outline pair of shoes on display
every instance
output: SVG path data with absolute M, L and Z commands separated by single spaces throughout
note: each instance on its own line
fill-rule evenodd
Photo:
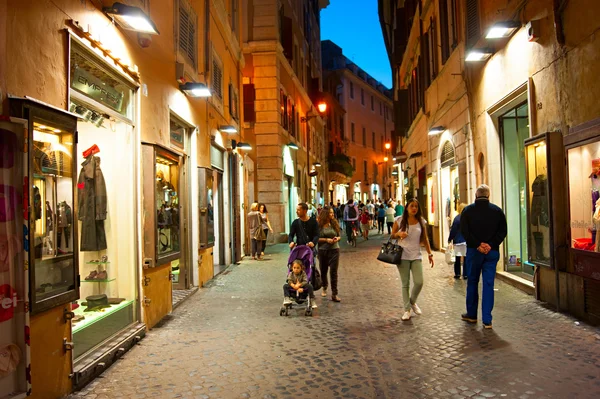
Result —
M 107 273 L 106 271 L 102 271 L 98 272 L 97 270 L 92 270 L 88 276 L 84 279 L 88 281 L 93 280 L 105 280 L 108 278 Z

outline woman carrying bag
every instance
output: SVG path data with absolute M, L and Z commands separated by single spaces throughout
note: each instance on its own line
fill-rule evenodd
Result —
M 405 322 L 411 318 L 411 309 L 417 315 L 423 314 L 416 302 L 423 285 L 423 269 L 422 262 L 421 245 L 425 246 L 428 254 L 428 259 L 432 268 L 434 265 L 433 256 L 427 235 L 426 223 L 423 218 L 419 203 L 416 199 L 411 199 L 407 203 L 402 216 L 397 218 L 394 223 L 392 233 L 390 239 L 399 239 L 398 243 L 403 249 L 401 259 L 401 263 L 397 265 L 402 283 L 402 292 L 404 309 L 405 311 L 401 319 Z M 412 272 L 413 282 L 412 292 L 409 293 L 411 272 Z
M 323 290 L 321 296 L 327 297 L 328 279 L 328 271 L 330 275 L 331 289 L 332 296 L 331 300 L 335 302 L 342 302 L 338 295 L 338 291 L 337 287 L 338 277 L 339 255 L 340 228 L 333 209 L 327 206 L 321 212 L 318 217 L 319 231 L 319 241 L 318 256 L 321 273 L 322 285 Z
M 262 228 L 262 220 L 260 212 L 258 212 L 258 203 L 253 203 L 251 206 L 251 210 L 248 214 L 248 226 L 251 239 L 251 245 L 252 259 L 257 260 L 262 260 L 261 256 L 262 245 L 262 241 L 266 239 L 265 233 Z

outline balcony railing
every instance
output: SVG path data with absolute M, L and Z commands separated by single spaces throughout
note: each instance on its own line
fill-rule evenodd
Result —
M 353 173 L 354 173 L 354 169 L 351 162 L 350 163 L 350 158 L 343 154 L 337 154 L 332 156 L 330 155 L 328 159 L 328 166 L 330 172 L 337 172 L 342 174 L 348 177 L 352 177 Z

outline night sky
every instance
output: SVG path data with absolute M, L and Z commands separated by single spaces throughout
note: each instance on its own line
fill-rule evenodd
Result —
M 321 39 L 332 41 L 342 48 L 345 55 L 373 77 L 381 82 L 388 88 L 392 88 L 392 81 L 391 70 L 385 47 L 378 15 L 377 0 L 330 0 L 330 5 L 321 12 Z

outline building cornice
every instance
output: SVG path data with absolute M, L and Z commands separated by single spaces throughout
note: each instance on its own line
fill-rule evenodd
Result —
M 355 78 L 352 80 L 360 83 L 362 88 L 363 87 L 368 88 L 372 93 L 376 94 L 379 98 L 384 100 L 391 105 L 393 104 L 393 100 L 382 93 L 367 82 L 366 82 L 351 71 L 345 68 L 340 70 L 344 76 Z

